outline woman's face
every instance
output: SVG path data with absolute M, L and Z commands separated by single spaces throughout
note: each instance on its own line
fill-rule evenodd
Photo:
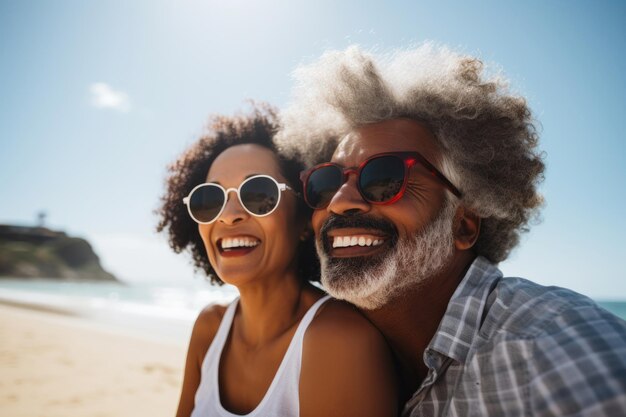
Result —
M 279 204 L 275 211 L 264 217 L 257 217 L 248 213 L 242 206 L 234 192 L 229 192 L 227 203 L 219 217 L 212 224 L 199 224 L 199 232 L 203 241 L 211 264 L 221 279 L 227 283 L 239 286 L 267 277 L 283 278 L 288 272 L 295 272 L 297 250 L 299 238 L 306 228 L 305 219 L 297 219 L 297 197 L 291 190 L 282 191 Z M 206 182 L 218 183 L 226 189 L 233 188 L 237 189 L 244 180 L 254 175 L 262 174 L 271 176 L 280 183 L 287 183 L 280 171 L 276 156 L 271 150 L 255 144 L 244 144 L 228 148 L 217 157 L 208 171 Z M 238 246 L 231 248 L 227 247 L 233 244 Z

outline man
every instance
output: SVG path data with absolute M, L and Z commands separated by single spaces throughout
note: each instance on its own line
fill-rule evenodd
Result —
M 438 47 L 426 45 L 377 58 L 354 47 L 342 52 L 326 53 L 319 61 L 296 72 L 299 81 L 294 102 L 284 111 L 281 137 L 286 146 L 306 147 L 310 155 L 318 155 L 337 144 L 330 163 L 319 164 L 303 174 L 306 202 L 315 209 L 312 221 L 322 266 L 322 283 L 331 295 L 355 304 L 385 335 L 396 356 L 404 389 L 404 416 L 564 416 L 626 416 L 626 323 L 597 306 L 591 299 L 562 288 L 544 287 L 520 278 L 503 278 L 496 264 L 506 258 L 541 207 L 542 199 L 536 190 L 544 169 L 531 113 L 524 99 L 510 94 L 503 79 L 484 75 L 481 61 Z

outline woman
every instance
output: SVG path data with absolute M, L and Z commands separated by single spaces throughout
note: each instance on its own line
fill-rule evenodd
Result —
M 214 282 L 231 284 L 238 288 L 240 297 L 227 307 L 211 305 L 199 314 L 192 333 L 177 416 L 360 416 L 391 416 L 397 413 L 395 377 L 390 351 L 378 331 L 348 304 L 330 299 L 309 281 L 318 279 L 319 268 L 309 227 L 309 211 L 300 196 L 299 172 L 303 168 L 297 161 L 280 156 L 272 139 L 276 126 L 274 110 L 257 108 L 249 117 L 214 118 L 209 134 L 199 140 L 171 166 L 158 229 L 169 234 L 170 244 L 176 253 L 189 248 L 197 268 L 203 269 Z

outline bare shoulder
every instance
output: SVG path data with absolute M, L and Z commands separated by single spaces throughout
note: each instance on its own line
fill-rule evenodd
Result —
M 397 380 L 392 356 L 387 344 L 381 333 L 354 307 L 347 303 L 335 300 L 328 300 L 308 328 L 304 339 L 300 385 L 301 417 L 318 415 L 333 416 L 392 416 L 397 414 Z
M 352 305 L 343 301 L 331 299 L 324 304 L 307 330 L 304 342 L 305 346 L 310 344 L 316 347 L 326 344 L 363 341 L 365 339 L 384 340 L 380 332 Z
M 218 330 L 227 307 L 226 305 L 212 304 L 203 309 L 199 314 L 194 325 L 190 342 L 189 351 L 194 353 L 195 359 L 200 363 L 201 363 Z
M 204 308 L 198 316 L 194 324 L 187 354 L 183 383 L 176 417 L 189 417 L 194 407 L 194 398 L 201 379 L 201 366 L 205 356 L 218 330 L 227 307 L 222 305 L 213 304 Z
M 217 331 L 227 308 L 227 305 L 214 304 L 210 304 L 203 309 L 199 314 L 196 320 L 194 327 L 206 332 L 212 333 L 214 335 Z
M 370 337 L 381 338 L 380 333 L 359 311 L 355 306 L 345 301 L 329 298 L 318 309 L 315 316 L 307 328 L 304 337 L 303 343 L 305 347 L 317 348 L 322 344 L 329 342 L 334 342 L 328 338 L 337 340 L 348 339 L 351 337 Z M 319 301 L 326 294 L 318 289 L 314 289 L 307 292 L 306 300 L 304 304 L 309 308 Z

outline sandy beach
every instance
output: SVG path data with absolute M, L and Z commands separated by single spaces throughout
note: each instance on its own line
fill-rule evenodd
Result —
M 185 341 L 177 344 L 143 338 L 130 333 L 97 325 L 86 319 L 55 311 L 36 310 L 14 305 L 0 304 L 0 412 L 2 416 L 12 417 L 133 416 L 174 416 L 177 405 L 186 350 Z

